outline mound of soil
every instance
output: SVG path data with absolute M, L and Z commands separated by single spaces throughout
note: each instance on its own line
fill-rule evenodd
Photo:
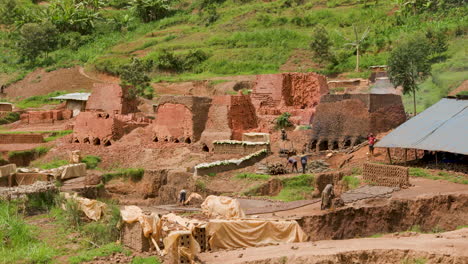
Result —
M 25 98 L 33 96 L 41 95 L 56 91 L 69 91 L 71 92 L 85 90 L 92 90 L 93 83 L 100 82 L 99 80 L 91 79 L 87 76 L 83 74 L 81 67 L 76 66 L 72 68 L 64 68 L 49 72 L 47 72 L 43 69 L 39 69 L 29 74 L 22 80 L 11 85 L 4 90 L 8 98 L 16 98 L 18 97 Z

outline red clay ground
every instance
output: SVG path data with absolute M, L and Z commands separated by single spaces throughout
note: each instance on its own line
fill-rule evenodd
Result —
M 416 233 L 388 235 L 380 238 L 371 238 L 340 240 L 326 240 L 315 242 L 288 244 L 258 248 L 250 248 L 230 251 L 203 253 L 199 255 L 200 260 L 207 264 L 212 263 L 237 264 L 246 263 L 264 264 L 289 263 L 306 263 L 310 264 L 318 263 L 399 263 L 405 260 L 412 261 L 425 259 L 429 263 L 468 263 L 468 238 L 468 227 L 460 230 L 438 234 L 420 234 Z M 407 262 L 411 264 L 420 262 Z
M 394 192 L 391 195 L 391 199 L 415 199 L 419 197 L 428 197 L 441 194 L 468 194 L 468 185 L 454 183 L 441 180 L 436 181 L 422 178 L 410 178 L 410 183 L 415 185 L 409 188 Z M 273 214 L 269 213 L 263 214 L 259 214 L 259 217 L 264 218 L 270 218 L 274 216 L 282 218 L 294 218 L 323 213 L 320 209 L 320 203 L 316 203 L 289 210 L 283 211 L 279 211 Z M 371 200 L 364 200 L 356 202 L 362 205 L 375 203 Z M 249 210 L 251 207 L 244 207 L 243 210 Z
M 88 77 L 80 73 L 80 67 L 76 66 L 77 67 L 60 69 L 55 71 L 47 72 L 43 69 L 39 69 L 28 75 L 22 80 L 11 85 L 5 90 L 8 98 L 19 98 L 17 97 L 25 98 L 38 95 L 42 95 L 56 91 L 71 91 L 91 90 L 93 83 L 98 82 L 98 80 L 88 78 Z

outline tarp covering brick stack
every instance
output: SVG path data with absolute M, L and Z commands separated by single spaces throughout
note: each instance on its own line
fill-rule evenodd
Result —
M 244 220 L 211 220 L 207 223 L 206 228 L 209 239 L 209 245 L 212 250 L 227 249 L 264 246 L 280 243 L 305 242 L 308 238 L 296 221 L 259 220 Z
M 204 214 L 211 218 L 220 218 L 225 219 L 240 218 L 244 218 L 246 213 L 241 209 L 240 204 L 237 200 L 229 197 L 209 195 L 202 204 L 201 207 Z

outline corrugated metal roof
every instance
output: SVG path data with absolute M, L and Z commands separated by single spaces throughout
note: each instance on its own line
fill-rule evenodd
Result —
M 377 147 L 402 148 L 417 149 L 435 151 L 441 151 L 468 155 L 468 100 L 446 99 L 442 99 L 431 107 L 401 125 L 386 136 L 375 145 Z
M 53 97 L 50 99 L 63 100 L 74 100 L 83 101 L 87 101 L 91 93 L 72 93 L 63 95 L 59 96 Z

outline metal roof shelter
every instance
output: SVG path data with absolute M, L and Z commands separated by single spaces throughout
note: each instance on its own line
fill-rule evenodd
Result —
M 83 101 L 87 101 L 89 97 L 92 94 L 88 93 L 71 93 L 63 95 L 54 97 L 53 97 L 50 99 L 63 100 L 70 100 Z
M 412 118 L 395 129 L 376 144 L 375 147 L 390 148 L 421 149 L 419 150 L 440 151 L 468 155 L 468 100 L 461 100 L 444 98 L 418 115 Z

